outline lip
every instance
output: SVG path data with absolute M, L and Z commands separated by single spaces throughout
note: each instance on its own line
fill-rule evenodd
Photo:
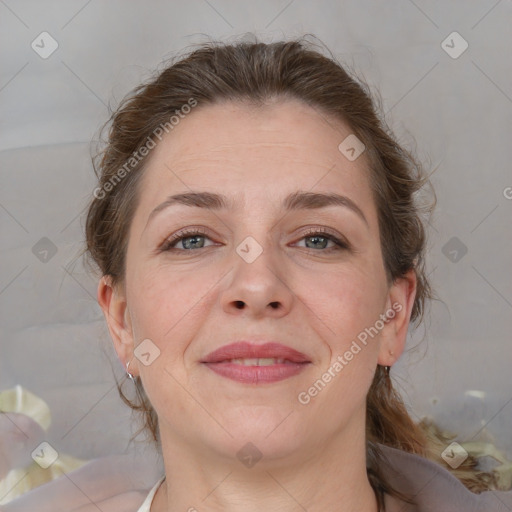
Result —
M 209 354 L 200 362 L 220 376 L 239 382 L 253 384 L 276 382 L 296 375 L 305 369 L 311 362 L 306 355 L 288 346 L 273 342 L 257 345 L 244 341 L 240 341 L 219 348 Z M 265 366 L 248 366 L 229 362 L 233 359 L 258 359 L 261 358 L 270 358 L 283 359 L 283 362 Z
M 231 359 L 256 358 L 276 358 L 285 359 L 293 363 L 304 363 L 311 362 L 306 355 L 292 348 L 279 343 L 271 342 L 263 344 L 255 344 L 245 341 L 241 341 L 223 346 L 207 355 L 205 359 L 200 362 L 207 363 L 217 363 L 224 362 Z

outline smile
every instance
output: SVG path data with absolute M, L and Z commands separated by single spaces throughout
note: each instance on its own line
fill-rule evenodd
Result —
M 201 363 L 220 376 L 242 383 L 253 384 L 259 384 L 275 382 L 289 378 L 296 375 L 305 369 L 311 362 L 306 355 L 290 347 L 274 342 L 257 345 L 241 341 L 220 348 L 209 354 Z

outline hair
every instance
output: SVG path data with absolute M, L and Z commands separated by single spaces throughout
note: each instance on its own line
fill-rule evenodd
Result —
M 141 157 L 141 148 L 164 129 L 168 133 L 173 127 L 169 117 L 186 111 L 184 106 L 196 103 L 199 107 L 237 100 L 261 108 L 275 100 L 299 99 L 327 118 L 344 123 L 365 146 L 364 156 L 372 192 L 377 209 L 381 248 L 387 279 L 391 283 L 413 269 L 418 281 L 410 322 L 418 324 L 423 320 L 426 302 L 435 298 L 425 271 L 426 234 L 422 213 L 432 213 L 436 199 L 424 206 L 418 204 L 417 195 L 429 180 L 415 157 L 400 145 L 375 106 L 368 85 L 348 73 L 333 56 L 326 57 L 303 38 L 295 40 L 271 43 L 253 42 L 224 43 L 208 42 L 172 63 L 124 98 L 105 125 L 110 127 L 105 148 L 92 159 L 99 183 L 89 207 L 86 222 L 86 249 L 103 274 L 110 277 L 112 286 L 123 286 L 128 231 L 140 193 L 138 185 L 148 157 Z M 366 447 L 368 477 L 382 508 L 385 492 L 411 503 L 414 499 L 390 487 L 382 467 L 383 454 L 378 443 L 440 461 L 440 444 L 425 425 L 413 421 L 384 367 L 378 365 L 367 395 Z M 120 397 L 134 410 L 143 413 L 143 429 L 147 429 L 156 443 L 160 443 L 157 418 L 139 378 L 135 378 L 136 400 L 127 399 L 118 382 Z M 484 490 L 469 458 L 455 475 L 472 490 Z

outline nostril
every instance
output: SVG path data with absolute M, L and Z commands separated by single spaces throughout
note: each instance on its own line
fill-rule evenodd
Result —
M 277 302 L 271 302 L 270 305 L 272 308 L 277 309 L 279 307 L 279 303 Z
M 242 301 L 235 301 L 235 305 L 238 309 L 242 309 L 244 306 L 244 302 Z

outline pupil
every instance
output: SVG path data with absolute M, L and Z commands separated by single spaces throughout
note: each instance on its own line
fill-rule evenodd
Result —
M 319 240 L 320 240 L 324 242 L 324 244 L 320 245 L 324 248 L 325 246 L 326 238 L 324 237 L 316 236 L 312 236 L 308 238 L 311 240 L 314 240 L 315 242 L 313 246 L 314 247 L 319 247 L 319 244 L 315 243 Z
M 184 244 L 185 248 L 190 248 L 191 244 L 193 248 L 194 247 L 201 247 L 203 246 L 204 242 L 203 240 L 203 244 L 195 245 L 194 245 L 198 240 L 202 238 L 202 236 L 198 235 L 194 236 L 187 237 L 184 241 Z

